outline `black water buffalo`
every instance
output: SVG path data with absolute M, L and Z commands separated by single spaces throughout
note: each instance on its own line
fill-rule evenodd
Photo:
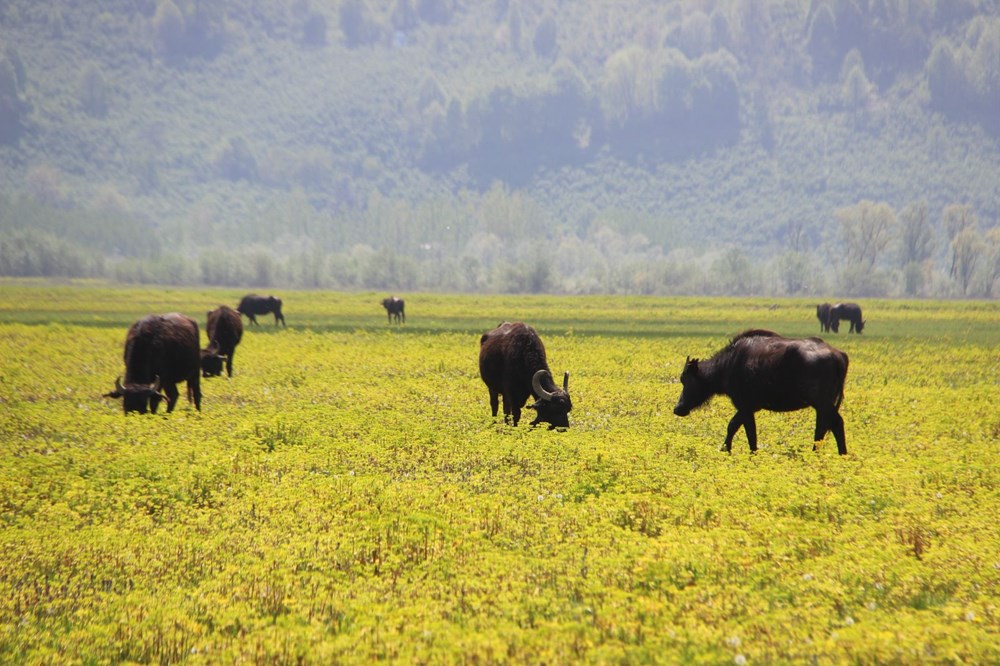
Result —
M 682 393 L 673 413 L 683 417 L 718 393 L 728 395 L 737 411 L 729 423 L 724 449 L 731 452 L 732 439 L 741 426 L 745 429 L 751 452 L 757 450 L 755 413 L 761 409 L 782 412 L 812 407 L 816 410 L 815 442 L 822 440 L 828 431 L 832 431 L 841 456 L 847 453 L 843 419 L 839 413 L 848 366 L 848 355 L 817 338 L 789 339 L 767 330 L 748 330 L 733 338 L 728 346 L 707 360 L 688 359 L 681 375 Z
M 864 328 L 866 322 L 862 317 L 862 311 L 860 306 L 855 303 L 837 303 L 831 307 L 829 317 L 831 326 L 834 333 L 839 332 L 839 322 L 847 319 L 850 323 L 849 333 L 856 333 L 861 334 Z
M 503 407 L 505 422 L 511 416 L 514 427 L 519 423 L 521 412 L 529 396 L 535 396 L 536 402 L 526 408 L 536 410 L 536 417 L 531 423 L 532 427 L 541 422 L 550 423 L 549 429 L 568 426 L 568 413 L 573 409 L 568 390 L 569 372 L 565 373 L 561 390 L 555 385 L 547 363 L 544 345 L 534 329 L 523 323 L 503 322 L 494 329 L 481 335 L 479 363 L 481 377 L 488 388 L 493 417 L 498 416 L 499 396 L 503 396 Z
M 252 324 L 257 325 L 256 315 L 261 315 L 273 312 L 276 326 L 280 323 L 286 326 L 285 319 L 281 311 L 282 305 L 281 299 L 273 296 L 261 296 L 254 294 L 249 294 L 242 298 L 236 310 L 241 314 L 247 316 L 249 320 Z
M 381 303 L 387 312 L 388 321 L 391 323 L 395 319 L 396 323 L 405 322 L 405 304 L 403 299 L 393 296 L 388 298 L 383 299 Z
M 221 375 L 223 362 L 228 376 L 232 377 L 233 358 L 236 346 L 240 343 L 243 332 L 243 324 L 239 313 L 226 305 L 222 305 L 214 310 L 207 313 L 207 321 L 206 330 L 209 341 L 209 347 L 202 350 L 202 372 L 204 377 L 216 376 Z
M 831 305 L 830 303 L 823 303 L 816 306 L 816 315 L 818 320 L 819 320 L 821 332 L 829 332 L 831 329 L 830 315 Z
M 124 355 L 125 367 L 125 380 L 123 385 L 120 377 L 115 380 L 115 390 L 104 396 L 123 399 L 124 412 L 156 412 L 160 401 L 167 400 L 167 413 L 173 410 L 178 397 L 177 382 L 187 381 L 188 397 L 199 411 L 201 406 L 199 331 L 197 322 L 179 312 L 161 315 L 150 315 L 136 321 L 127 332 Z

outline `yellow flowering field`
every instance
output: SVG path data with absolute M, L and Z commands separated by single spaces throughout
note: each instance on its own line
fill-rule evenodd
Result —
M 6 281 L 0 285 L 0 657 L 3 663 L 465 663 L 997 663 L 1000 648 L 1000 303 L 865 300 L 866 333 L 823 336 L 851 356 L 844 402 L 848 455 L 839 457 L 831 435 L 813 452 L 813 411 L 758 415 L 759 452 L 751 457 L 742 431 L 729 455 L 719 451 L 733 408 L 723 396 L 683 419 L 672 415 L 686 356 L 708 357 L 744 328 L 766 327 L 791 336 L 819 335 L 814 300 L 497 296 L 407 294 L 406 325 L 389 325 L 378 293 L 281 292 L 288 329 L 277 329 L 269 315 L 244 333 L 232 376 L 204 380 L 201 413 L 182 397 L 172 414 L 124 416 L 120 402 L 101 397 L 124 372 L 123 343 L 128 325 L 145 314 L 179 311 L 198 319 L 204 340 L 205 312 L 222 303 L 234 306 L 245 291 L 147 288 Z M 540 331 L 555 377 L 567 371 L 574 406 L 566 432 L 508 426 L 490 417 L 487 391 L 478 375 L 478 336 L 504 319 L 526 321 Z

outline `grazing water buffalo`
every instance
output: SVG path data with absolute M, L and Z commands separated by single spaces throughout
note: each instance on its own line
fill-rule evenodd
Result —
M 224 360 L 228 377 L 232 377 L 233 358 L 235 353 L 235 349 L 241 340 L 243 332 L 243 326 L 241 318 L 238 312 L 227 306 L 222 305 L 214 310 L 207 313 L 207 322 L 206 331 L 210 343 L 207 349 L 202 350 L 202 372 L 205 377 L 221 375 Z
M 114 391 L 104 397 L 123 398 L 124 412 L 156 412 L 160 401 L 167 400 L 167 412 L 172 412 L 178 397 L 177 382 L 187 381 L 188 395 L 199 411 L 201 405 L 199 331 L 197 323 L 189 317 L 178 313 L 160 315 L 149 315 L 135 322 L 128 331 L 125 344 L 124 359 L 126 368 L 124 385 L 117 377 Z
M 534 329 L 523 323 L 503 322 L 494 329 L 481 335 L 479 363 L 481 377 L 488 388 L 493 417 L 498 416 L 499 396 L 503 396 L 503 407 L 505 422 L 511 416 L 514 427 L 519 423 L 522 408 L 530 395 L 537 400 L 526 408 L 536 410 L 536 417 L 531 423 L 532 427 L 543 421 L 550 424 L 549 429 L 568 426 L 568 414 L 572 408 L 568 387 L 569 372 L 565 373 L 561 390 L 555 385 L 547 363 L 544 345 Z
M 261 296 L 254 294 L 250 294 L 243 297 L 238 305 L 237 310 L 240 314 L 247 316 L 249 320 L 252 324 L 257 325 L 256 315 L 261 315 L 269 313 L 274 313 L 275 325 L 277 326 L 279 322 L 287 327 L 284 317 L 281 310 L 282 304 L 281 299 L 273 296 Z
M 388 320 L 391 324 L 394 318 L 396 323 L 405 322 L 405 304 L 403 299 L 393 296 L 382 300 L 381 304 L 386 309 Z
M 823 303 L 816 306 L 816 315 L 818 320 L 819 320 L 821 332 L 829 332 L 831 329 L 830 315 L 831 305 L 830 303 Z
M 832 306 L 829 314 L 830 322 L 833 332 L 839 332 L 839 324 L 840 320 L 848 320 L 850 323 L 849 333 L 856 333 L 861 334 L 866 323 L 862 316 L 862 311 L 860 306 L 855 303 L 839 303 Z
M 729 423 L 724 449 L 731 452 L 732 439 L 740 427 L 744 427 L 752 453 L 757 450 L 755 413 L 761 409 L 782 412 L 812 407 L 816 410 L 815 442 L 822 440 L 828 431 L 832 431 L 841 456 L 847 453 L 843 419 L 839 413 L 848 366 L 848 355 L 817 338 L 790 339 L 766 330 L 749 330 L 733 338 L 728 346 L 706 361 L 688 358 L 681 376 L 682 393 L 673 413 L 683 417 L 718 393 L 728 395 L 737 411 Z

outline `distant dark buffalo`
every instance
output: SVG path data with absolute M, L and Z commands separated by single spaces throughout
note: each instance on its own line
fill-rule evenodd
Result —
M 532 426 L 545 421 L 550 424 L 549 429 L 568 426 L 568 414 L 572 408 L 568 387 L 569 372 L 565 373 L 561 390 L 555 385 L 547 363 L 544 345 L 534 329 L 523 323 L 503 322 L 494 329 L 481 335 L 479 363 L 481 377 L 488 388 L 493 417 L 498 416 L 499 396 L 503 396 L 503 407 L 505 422 L 511 416 L 514 427 L 519 423 L 521 412 L 529 396 L 535 396 L 536 402 L 526 408 L 536 410 L 536 418 L 531 422 Z
M 405 306 L 404 299 L 393 297 L 382 299 L 382 306 L 386 309 L 388 320 L 391 324 L 395 318 L 396 323 L 405 322 Z
M 207 313 L 207 321 L 206 330 L 209 341 L 209 347 L 202 350 L 201 357 L 202 372 L 204 377 L 217 376 L 221 375 L 224 360 L 227 376 L 232 377 L 232 368 L 235 349 L 241 340 L 243 332 L 243 324 L 239 313 L 228 306 L 222 305 L 214 310 Z
M 839 322 L 847 319 L 850 323 L 849 333 L 856 333 L 861 334 L 864 328 L 866 322 L 862 317 L 862 311 L 860 306 L 855 303 L 839 303 L 831 307 L 829 316 L 832 329 L 835 333 L 839 332 Z
M 737 411 L 729 423 L 724 449 L 731 452 L 732 439 L 741 426 L 745 429 L 751 452 L 757 450 L 755 413 L 762 409 L 779 412 L 793 411 L 809 407 L 816 409 L 815 441 L 820 442 L 828 431 L 832 431 L 841 456 L 847 453 L 843 419 L 839 413 L 848 366 L 848 355 L 817 338 L 789 339 L 767 330 L 749 330 L 732 339 L 729 345 L 706 361 L 688 358 L 680 378 L 683 389 L 673 413 L 683 417 L 715 395 L 724 394 L 729 396 Z
M 816 306 L 816 315 L 818 320 L 819 320 L 821 332 L 829 332 L 831 329 L 830 315 L 831 305 L 830 303 L 823 303 Z
M 273 296 L 261 296 L 254 294 L 250 294 L 243 297 L 238 305 L 237 310 L 240 314 L 247 316 L 249 320 L 252 324 L 257 325 L 256 315 L 261 315 L 270 313 L 274 313 L 275 325 L 277 326 L 279 322 L 283 325 L 287 326 L 281 310 L 282 304 L 281 299 Z
M 156 413 L 160 400 L 167 400 L 167 413 L 173 410 L 178 397 L 177 382 L 187 381 L 188 395 L 199 411 L 201 405 L 199 331 L 197 323 L 189 317 L 178 313 L 160 315 L 149 315 L 135 322 L 127 333 L 124 355 L 125 367 L 125 380 L 123 385 L 120 377 L 115 380 L 115 390 L 105 397 L 123 398 L 124 412 Z

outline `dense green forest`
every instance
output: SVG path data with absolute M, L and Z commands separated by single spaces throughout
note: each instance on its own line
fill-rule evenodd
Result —
M 127 282 L 354 289 L 588 293 L 996 297 L 1000 291 L 1000 4 L 995 0 L 704 0 L 691 2 L 514 0 L 7 0 L 0 4 L 0 275 L 92 276 Z

